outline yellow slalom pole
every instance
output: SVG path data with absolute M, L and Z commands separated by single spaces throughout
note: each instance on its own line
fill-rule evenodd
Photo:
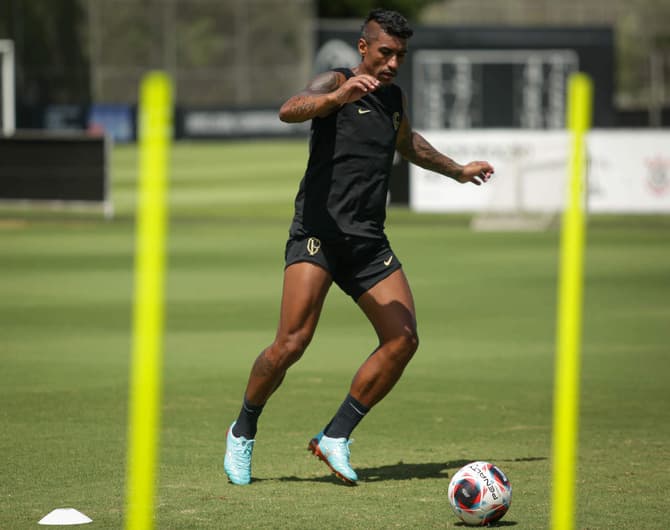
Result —
M 561 235 L 557 322 L 557 342 L 555 366 L 553 424 L 553 466 L 552 479 L 553 489 L 551 519 L 551 528 L 555 530 L 573 530 L 575 518 L 575 494 L 578 430 L 583 278 L 583 258 L 585 242 L 585 176 L 586 162 L 585 135 L 590 126 L 592 99 L 592 82 L 586 74 L 576 73 L 570 77 L 568 95 L 568 122 L 571 133 L 571 149 L 569 169 L 568 201 L 563 214 Z
M 164 324 L 164 292 L 165 248 L 167 217 L 167 170 L 172 130 L 172 87 L 169 77 L 164 73 L 156 71 L 146 74 L 140 85 L 139 126 L 139 172 L 135 256 L 135 284 L 128 434 L 126 501 L 126 529 L 136 530 L 153 528 L 155 482 L 160 414 L 163 328 Z

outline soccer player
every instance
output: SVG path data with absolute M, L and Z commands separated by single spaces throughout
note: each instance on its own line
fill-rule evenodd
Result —
M 309 160 L 295 200 L 295 210 L 285 251 L 285 267 L 279 324 L 274 341 L 259 354 L 252 367 L 239 416 L 228 429 L 224 467 L 231 483 L 243 485 L 251 482 L 251 460 L 259 417 L 270 395 L 279 387 L 288 368 L 298 361 L 312 339 L 326 295 L 333 282 L 351 297 L 369 319 L 380 343 L 357 370 L 345 399 L 330 422 L 309 441 L 308 449 L 325 463 L 344 483 L 355 484 L 358 478 L 350 463 L 349 436 L 364 416 L 393 388 L 419 345 L 413 297 L 403 269 L 384 232 L 389 177 L 395 151 L 413 163 L 461 182 L 479 185 L 489 179 L 495 169 L 486 161 L 475 161 L 460 165 L 434 148 L 410 126 L 405 97 L 394 80 L 407 52 L 407 42 L 413 33 L 405 18 L 397 12 L 375 9 L 366 17 L 357 46 L 362 60 L 354 69 L 340 68 L 317 75 L 304 90 L 288 99 L 279 110 L 280 120 L 291 123 L 312 120 Z

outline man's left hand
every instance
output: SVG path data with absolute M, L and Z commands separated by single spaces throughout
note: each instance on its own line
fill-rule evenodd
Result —
M 464 183 L 470 182 L 476 185 L 480 185 L 487 182 L 494 173 L 494 169 L 492 165 L 485 161 L 473 161 L 463 166 L 461 174 L 457 179 L 459 182 Z

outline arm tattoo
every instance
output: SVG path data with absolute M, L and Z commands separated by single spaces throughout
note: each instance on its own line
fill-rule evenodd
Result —
M 319 94 L 329 93 L 340 87 L 340 78 L 339 74 L 333 71 L 329 71 L 321 74 L 316 77 L 311 81 L 306 90 L 308 93 Z
M 330 101 L 326 101 L 323 96 L 332 92 L 339 88 L 341 81 L 341 75 L 333 71 L 329 71 L 319 75 L 312 80 L 306 89 L 290 98 L 282 107 L 284 121 L 300 122 L 308 120 L 318 116 L 326 115 L 334 109 L 333 105 Z
M 316 104 L 313 100 L 313 98 L 307 95 L 299 94 L 293 97 L 292 108 L 293 112 L 297 114 L 309 114 L 313 113 L 316 108 Z
M 459 178 L 462 172 L 462 166 L 438 151 L 419 134 L 411 130 L 408 138 L 404 139 L 405 152 L 403 153 L 409 161 L 421 167 L 444 175 L 455 179 Z

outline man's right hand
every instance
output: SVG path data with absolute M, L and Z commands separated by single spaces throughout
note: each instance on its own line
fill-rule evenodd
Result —
M 381 84 L 379 80 L 372 76 L 365 74 L 361 74 L 347 79 L 333 94 L 338 104 L 342 105 L 356 101 L 379 88 Z

